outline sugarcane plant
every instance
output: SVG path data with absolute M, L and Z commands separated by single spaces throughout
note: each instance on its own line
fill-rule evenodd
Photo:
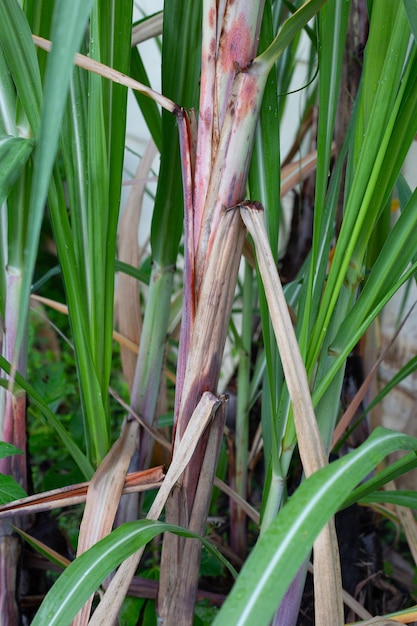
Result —
M 344 624 L 341 575 L 333 515 L 349 503 L 373 495 L 380 486 L 416 465 L 417 440 L 380 427 L 355 451 L 329 465 L 328 458 L 340 410 L 340 397 L 346 358 L 399 287 L 415 275 L 416 194 L 401 177 L 400 170 L 417 129 L 417 77 L 415 0 L 369 2 L 369 28 L 356 98 L 349 109 L 342 141 L 334 141 L 350 15 L 358 10 L 357 1 L 333 0 L 233 2 L 171 0 L 162 11 L 132 27 L 133 2 L 23 2 L 4 0 L 0 29 L 1 97 L 0 192 L 2 211 L 0 310 L 2 324 L 2 439 L 25 450 L 24 392 L 45 415 L 88 482 L 75 561 L 67 566 L 42 603 L 32 624 L 107 624 L 116 621 L 148 541 L 163 532 L 157 614 L 162 624 L 193 624 L 202 544 L 238 578 L 214 623 L 219 624 L 295 624 L 309 558 L 313 545 L 316 623 Z M 65 294 L 78 378 L 85 442 L 82 450 L 25 377 L 29 297 L 45 203 L 53 231 Z M 139 338 L 137 357 L 123 356 L 131 397 L 119 436 L 111 432 L 109 404 L 117 240 L 126 122 L 127 87 L 133 89 L 155 144 L 144 153 L 139 178 L 144 178 L 158 149 L 161 159 L 150 234 L 151 270 L 141 271 L 137 250 L 130 255 L 119 240 L 120 290 L 128 274 L 134 311 L 144 319 L 130 319 L 125 297 L 118 300 L 118 320 L 126 345 Z M 294 56 L 303 28 L 310 38 L 312 60 L 305 119 L 314 101 L 317 106 L 317 150 L 281 173 L 280 126 Z M 295 279 L 283 289 L 277 269 L 282 193 L 302 181 L 305 172 L 315 172 L 314 220 L 311 248 Z M 218 393 L 219 376 L 244 253 L 244 279 L 239 301 L 242 311 L 241 335 L 232 321 L 239 353 L 238 394 L 232 489 L 215 476 L 226 421 L 227 397 Z M 230 496 L 233 547 L 244 560 L 247 515 L 259 525 L 259 538 L 240 573 L 204 538 L 214 483 Z M 179 257 L 182 263 L 181 331 L 176 356 L 174 415 L 171 442 L 158 429 L 158 414 L 175 312 Z M 262 386 L 262 427 L 265 476 L 260 512 L 248 504 L 249 407 Z M 16 534 L 0 520 L 1 540 L 12 548 L 0 551 L 0 566 L 10 582 L 0 592 L 10 624 L 18 618 L 12 583 L 18 567 Z M 162 95 L 151 89 L 137 46 L 142 39 L 162 35 Z M 135 476 L 136 490 L 159 489 L 143 520 L 138 496 L 122 497 L 128 478 Z M 249 368 L 254 307 L 259 308 L 263 342 L 252 376 Z M 285 483 L 297 447 L 305 478 L 289 500 Z M 410 453 L 356 490 L 357 485 L 391 452 L 400 449 Z M 167 472 L 150 468 L 154 441 L 166 451 Z M 392 229 L 388 224 L 391 194 L 397 185 L 402 213 Z M 138 234 L 130 222 L 139 195 L 132 195 L 120 232 Z M 24 466 L 9 463 L 1 469 L 26 487 Z M 90 617 L 94 593 L 109 575 L 100 602 Z M 145 302 L 138 285 L 148 282 Z M 23 513 L 35 503 L 20 502 Z

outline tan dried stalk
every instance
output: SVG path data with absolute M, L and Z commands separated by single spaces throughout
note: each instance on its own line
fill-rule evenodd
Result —
M 230 311 L 224 306 L 227 316 L 223 320 L 224 327 L 215 328 L 209 321 L 217 311 L 211 312 L 210 308 L 223 298 L 230 298 L 230 294 L 221 294 L 216 291 L 222 269 L 226 283 L 220 290 L 233 290 L 236 277 L 230 268 L 217 261 L 217 249 L 224 255 L 229 253 L 234 244 L 232 231 L 224 228 L 223 208 L 232 206 L 243 197 L 254 132 L 266 78 L 270 68 L 263 58 L 252 61 L 256 50 L 256 38 L 261 6 L 251 3 L 226 3 L 221 5 L 208 1 L 204 3 L 204 19 L 201 98 L 194 195 L 186 184 L 185 197 L 186 216 L 192 212 L 194 217 L 192 234 L 186 229 L 188 248 L 185 298 L 192 302 L 183 319 L 183 342 L 185 370 L 180 372 L 176 411 L 178 417 L 175 444 L 181 441 L 182 431 L 203 389 L 216 389 L 220 355 L 223 351 L 223 338 Z M 174 540 L 168 535 L 164 540 L 161 565 L 161 579 L 158 606 L 158 616 L 166 626 L 192 623 L 194 600 L 198 576 L 198 550 L 189 559 L 185 540 Z M 184 478 L 182 490 L 167 506 L 167 520 L 183 524 L 191 519 L 204 453 L 203 443 L 191 461 Z M 327 611 L 329 624 L 341 623 L 342 611 L 340 576 L 337 558 L 334 565 L 326 566 L 322 569 L 335 575 L 331 585 L 327 586 L 327 579 L 323 579 L 326 590 L 335 588 L 337 592 L 332 598 L 332 605 L 319 599 L 318 604 Z M 317 456 L 309 468 L 310 473 L 327 463 L 323 446 L 316 427 L 314 438 L 308 443 L 313 447 L 317 442 Z M 338 549 L 334 529 L 330 526 L 325 544 L 333 546 L 331 561 Z M 200 297 L 207 290 L 213 297 L 206 302 Z M 194 586 L 188 585 L 190 576 L 194 576 Z M 183 177 L 189 181 L 192 176 Z M 324 553 L 320 548 L 319 557 Z
M 136 421 L 124 423 L 121 434 L 98 468 L 89 485 L 85 508 L 80 528 L 77 552 L 78 556 L 111 532 L 131 459 L 137 445 L 139 425 Z M 93 597 L 91 597 L 74 619 L 73 626 L 82 626 L 87 623 L 90 614 Z
M 206 387 L 216 389 L 227 328 L 245 234 L 238 215 L 224 214 L 220 220 L 219 234 L 214 241 L 207 269 L 201 289 L 201 293 L 191 339 L 180 412 L 180 416 L 187 416 Z M 164 546 L 161 564 L 161 575 L 158 614 L 170 615 L 168 624 L 174 611 L 178 623 L 189 623 L 182 612 L 193 613 L 194 599 L 198 580 L 200 545 L 193 542 L 192 547 L 192 554 L 188 554 L 190 542 L 167 535 L 164 539 Z M 167 504 L 167 518 L 171 522 L 194 528 L 198 532 L 203 532 L 206 515 L 205 508 L 200 508 L 200 520 L 196 512 L 202 499 L 208 504 L 215 472 L 215 463 L 210 474 L 203 470 L 207 442 L 203 441 L 188 465 L 181 488 L 177 489 L 171 500 Z M 174 452 L 183 440 L 180 431 L 185 423 L 185 419 L 177 428 Z M 200 482 L 200 477 L 205 481 L 204 499 Z M 176 602 L 179 596 L 187 598 L 182 602 Z M 181 568 L 181 562 L 188 565 Z

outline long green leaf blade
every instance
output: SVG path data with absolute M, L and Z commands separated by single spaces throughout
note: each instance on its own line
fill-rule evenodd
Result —
M 62 120 L 73 64 L 73 59 L 85 30 L 92 0 L 75 0 L 71 3 L 59 0 L 56 5 L 52 28 L 53 49 L 49 58 L 45 77 L 44 94 L 44 101 L 39 132 L 39 139 L 34 158 L 34 172 L 27 228 L 27 235 L 25 247 L 25 270 L 23 277 L 21 295 L 22 302 L 28 302 L 33 271 L 38 245 L 40 230 L 54 162 L 57 149 Z M 18 350 L 22 340 L 28 312 L 25 306 L 19 318 L 16 339 L 16 350 Z M 29 117 L 29 109 L 37 109 L 32 100 L 25 111 Z M 39 92 L 34 88 L 34 94 Z M 36 125 L 36 118 L 32 124 Z
M 291 581 L 310 551 L 314 540 L 326 522 L 338 509 L 350 491 L 388 454 L 397 449 L 417 450 L 417 439 L 379 427 L 368 440 L 358 449 L 309 477 L 297 490 L 259 540 L 241 571 L 237 581 L 214 623 L 217 626 L 267 625 L 285 593 Z
M 198 538 L 208 550 L 230 568 L 228 563 L 211 543 L 196 534 L 174 525 L 156 521 L 146 520 L 127 523 L 120 527 L 80 556 L 66 569 L 47 595 L 31 625 L 34 626 L 65 626 L 71 623 L 72 619 L 108 574 L 113 570 L 124 560 L 159 534 L 169 531 L 184 537 Z

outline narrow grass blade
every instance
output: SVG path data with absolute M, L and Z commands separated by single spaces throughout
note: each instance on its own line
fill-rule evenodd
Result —
M 406 11 L 410 26 L 412 32 L 417 43 L 417 6 L 414 0 L 403 0 Z
M 272 253 L 277 262 L 278 256 L 278 247 L 281 213 L 280 195 L 281 191 L 280 160 L 280 152 L 276 148 L 280 142 L 280 113 L 277 92 L 276 66 L 270 72 L 266 84 L 256 132 L 248 179 L 251 198 L 262 203 L 265 210 L 265 222 Z M 276 416 L 279 398 L 282 387 L 282 370 L 262 283 L 258 280 L 259 303 L 267 369 L 265 375 L 269 379 L 263 384 L 264 400 L 262 407 L 263 438 L 266 443 L 266 459 L 271 458 L 274 465 L 273 472 L 278 473 L 279 456 L 278 452 L 279 446 L 277 441 L 280 437 Z M 269 2 L 265 4 L 260 35 L 259 52 L 265 49 L 273 37 L 271 6 Z M 275 452 L 270 456 L 268 449 L 271 444 Z
M 94 187 L 94 180 L 108 172 L 108 188 L 102 179 L 100 186 L 104 195 L 102 204 L 92 204 L 89 209 L 93 215 L 93 234 L 94 248 L 98 253 L 95 263 L 101 258 L 103 265 L 103 279 L 97 285 L 91 295 L 98 303 L 102 303 L 103 310 L 97 309 L 97 317 L 93 324 L 93 328 L 97 325 L 97 344 L 92 346 L 97 358 L 96 365 L 103 397 L 106 397 L 112 362 L 112 336 L 114 317 L 114 269 L 121 190 L 126 128 L 127 100 L 127 88 L 112 81 L 101 81 L 103 109 L 103 129 L 98 126 L 98 106 L 94 108 L 92 93 L 94 82 L 90 74 L 90 91 L 88 102 L 93 105 L 89 119 L 90 137 L 89 150 L 93 155 L 101 133 L 104 140 L 103 163 L 98 159 L 93 161 L 94 177 L 90 179 L 90 187 Z M 116 0 L 107 0 L 97 3 L 97 17 L 98 53 L 100 61 L 126 75 L 130 66 L 130 54 L 131 50 L 129 36 L 131 31 L 133 0 L 125 0 L 122 4 Z M 103 211 L 93 211 L 98 206 L 102 206 Z M 102 221 L 97 218 L 102 212 L 104 217 Z M 107 402 L 103 401 L 108 411 Z M 90 55 L 94 56 L 92 52 L 90 45 Z M 98 361 L 102 357 L 102 364 Z
M 373 494 L 390 482 L 412 470 L 417 467 L 417 456 L 414 452 L 408 454 L 381 470 L 374 476 L 369 479 L 363 484 L 356 488 L 348 498 L 343 503 L 342 508 L 347 508 L 356 502 Z
M 271 44 L 264 53 L 257 58 L 263 63 L 266 63 L 271 68 L 277 59 L 284 51 L 303 27 L 313 18 L 325 3 L 327 0 L 308 0 L 285 22 L 282 28 Z
M 345 288 L 353 295 L 358 286 L 365 248 L 378 217 L 386 201 L 390 188 L 387 182 L 381 195 L 379 184 L 382 170 L 392 186 L 403 160 L 394 157 L 389 148 L 390 140 L 398 151 L 400 144 L 397 134 L 397 124 L 402 116 L 402 111 L 413 108 L 415 76 L 415 66 L 413 50 L 402 81 L 402 65 L 406 57 L 408 41 L 404 34 L 407 24 L 401 4 L 399 4 L 380 76 L 375 85 L 375 78 L 371 73 L 369 80 L 374 86 L 372 101 L 372 110 L 368 117 L 372 120 L 372 130 L 376 127 L 380 130 L 377 135 L 372 131 L 363 130 L 362 135 L 357 128 L 355 133 L 360 139 L 360 145 L 356 149 L 358 153 L 355 163 L 354 177 L 350 185 L 350 192 L 346 204 L 344 218 L 317 319 L 310 341 L 310 352 L 307 366 L 310 371 L 322 346 L 322 343 L 345 281 Z M 410 126 L 414 118 L 410 116 L 407 130 L 413 130 Z M 372 91 L 371 86 L 364 85 L 361 93 L 368 88 Z M 400 123 L 401 132 L 405 131 Z M 402 143 L 400 149 L 406 149 Z
M 369 411 L 381 401 L 393 388 L 399 384 L 409 376 L 413 374 L 417 369 L 417 356 L 411 359 L 407 364 L 403 366 L 381 390 L 378 394 L 366 408 L 367 411 Z
M 200 38 L 201 6 L 182 0 L 173 0 L 165 5 L 164 15 L 162 61 L 162 92 L 186 108 L 196 107 L 198 94 L 194 86 L 198 84 L 200 68 Z M 161 267 L 173 265 L 176 261 L 183 224 L 183 198 L 177 123 L 175 117 L 165 111 L 162 115 L 162 145 L 161 162 L 151 232 L 151 244 L 154 261 Z M 193 55 L 188 54 L 189 50 L 193 50 Z M 180 24 L 181 31 L 177 32 Z
M 321 291 L 322 281 L 327 268 L 330 239 L 325 233 L 329 232 L 329 219 L 336 213 L 337 197 L 336 193 L 328 193 L 328 175 L 332 153 L 334 131 L 344 48 L 340 43 L 345 42 L 350 3 L 325 3 L 318 17 L 320 44 L 318 54 L 318 61 L 320 69 L 319 92 L 319 113 L 317 133 L 317 164 L 314 217 L 313 238 L 308 279 L 299 313 L 301 317 L 300 329 L 298 333 L 302 354 L 306 353 L 312 326 L 318 313 L 317 298 L 314 292 Z M 333 178 L 337 178 L 338 166 Z M 323 248 L 327 251 L 323 255 Z
M 28 137 L 37 137 L 39 129 L 42 98 L 42 88 L 38 62 L 28 23 L 22 10 L 16 0 L 5 0 L 2 4 L 2 18 L 0 28 L 1 47 L 6 61 L 16 87 L 18 99 L 22 106 L 26 118 L 25 131 Z
M 372 312 L 373 308 L 380 302 L 399 280 L 414 255 L 415 249 L 415 232 L 417 225 L 417 190 L 415 190 L 395 225 L 388 236 L 384 245 L 369 275 L 357 301 L 343 322 L 330 348 L 333 354 L 338 354 L 341 347 L 345 342 L 345 337 L 351 335 L 353 329 L 358 328 Z
M 15 85 L 10 74 L 9 67 L 2 48 L 0 45 L 0 136 L 7 135 L 14 137 L 18 136 L 16 121 L 16 102 L 17 98 Z
M 358 501 L 362 504 L 385 503 L 389 503 L 398 506 L 402 506 L 411 509 L 417 510 L 417 493 L 413 491 L 408 491 L 396 490 L 392 491 L 386 490 L 382 490 L 363 497 Z

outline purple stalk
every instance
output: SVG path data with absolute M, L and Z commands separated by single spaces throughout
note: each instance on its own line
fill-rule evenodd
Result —
M 304 589 L 307 569 L 307 562 L 301 566 L 284 596 L 272 622 L 272 626 L 296 626 L 300 608 L 301 601 Z

